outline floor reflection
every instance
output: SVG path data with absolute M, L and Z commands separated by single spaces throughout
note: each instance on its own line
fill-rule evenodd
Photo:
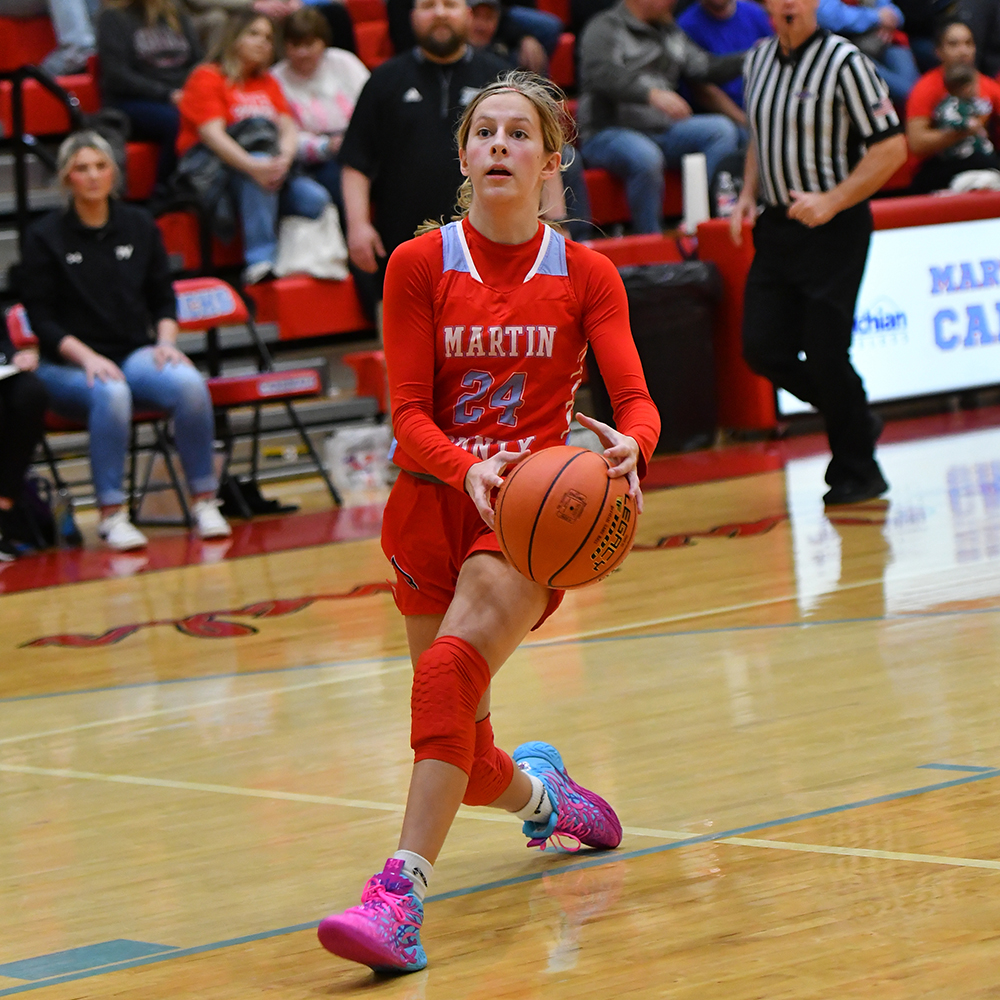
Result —
M 823 474 L 828 459 L 825 455 L 793 460 L 786 466 L 786 485 L 795 556 L 798 605 L 803 614 L 816 615 L 824 598 L 838 591 L 865 586 L 867 582 L 882 577 L 883 608 L 873 606 L 872 613 L 896 613 L 990 601 L 1000 596 L 1000 430 L 992 430 L 886 445 L 877 453 L 891 486 L 887 501 L 824 511 L 821 498 L 824 491 Z

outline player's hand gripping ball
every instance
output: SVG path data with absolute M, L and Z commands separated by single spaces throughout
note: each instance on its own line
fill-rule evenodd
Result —
M 495 529 L 502 551 L 510 563 L 526 577 L 546 586 L 561 589 L 581 588 L 604 578 L 622 563 L 633 545 L 638 513 L 634 499 L 628 495 L 628 477 L 609 478 L 610 465 L 604 456 L 579 447 L 557 446 L 533 454 L 513 468 L 501 487 L 495 503 Z

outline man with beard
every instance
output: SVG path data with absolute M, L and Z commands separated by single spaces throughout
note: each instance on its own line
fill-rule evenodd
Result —
M 417 0 L 410 15 L 417 46 L 376 68 L 361 92 L 343 142 L 340 155 L 348 248 L 363 295 L 380 301 L 386 258 L 400 244 L 412 238 L 417 227 L 427 219 L 448 221 L 454 210 L 458 188 L 462 181 L 454 135 L 460 115 L 475 93 L 509 67 L 498 57 L 468 45 L 470 13 L 465 0 Z

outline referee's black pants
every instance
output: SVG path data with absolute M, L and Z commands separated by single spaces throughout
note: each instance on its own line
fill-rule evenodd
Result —
M 833 459 L 826 470 L 826 481 L 832 486 L 852 481 L 867 482 L 880 473 L 874 457 L 874 431 L 863 383 L 849 360 L 856 300 L 867 257 L 873 225 L 867 201 L 840 213 L 825 225 L 811 229 L 787 217 L 783 208 L 766 208 L 754 227 L 755 256 L 746 282 L 743 329 L 743 352 L 748 365 L 756 372 L 816 408 L 824 418 Z

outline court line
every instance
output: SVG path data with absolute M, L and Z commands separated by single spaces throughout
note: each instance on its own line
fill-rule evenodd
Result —
M 404 804 L 245 787 L 128 775 L 82 771 L 0 763 L 0 773 L 21 774 L 118 784 L 133 785 L 283 801 L 308 803 L 387 812 L 402 814 L 405 810 Z M 509 814 L 460 808 L 458 814 L 459 818 L 488 822 L 520 825 L 522 821 Z M 661 840 L 682 839 L 691 835 L 687 832 L 673 831 L 634 827 L 623 831 L 634 836 L 643 836 Z
M 497 889 L 503 889 L 590 868 L 596 868 L 713 841 L 737 840 L 744 834 L 863 808 L 944 789 L 1000 777 L 1000 767 L 935 784 L 903 790 L 796 815 L 683 839 L 638 850 L 619 853 L 600 852 L 596 857 L 526 874 L 428 896 L 424 903 L 433 903 Z M 0 997 L 27 992 L 58 984 L 185 957 L 314 929 L 318 926 L 318 920 L 194 946 L 165 953 L 52 977 L 0 990 Z M 765 844 L 788 846 L 782 841 L 761 841 Z M 907 859 L 925 857 L 921 855 L 909 855 Z M 798 845 L 802 847 L 823 845 Z
M 902 799 L 934 791 L 1000 777 L 1000 769 L 992 769 L 935 784 L 902 791 L 728 830 L 679 840 L 649 848 L 620 853 L 600 852 L 596 857 L 489 883 L 485 883 L 427 897 L 425 904 L 540 880 L 594 867 L 599 867 L 708 842 L 738 839 L 744 834 Z M 131 960 L 6 988 L 0 990 L 0 997 L 34 990 L 57 984 L 194 955 L 316 928 L 319 921 L 311 921 L 239 937 L 172 951 L 163 955 Z M 768 842 L 763 843 L 778 845 L 785 842 Z
M 722 844 L 780 850 L 912 862 L 1000 870 L 1000 861 L 922 854 L 907 853 L 859 848 L 848 848 L 832 846 L 736 837 L 716 841 Z
M 930 763 L 917 766 L 921 769 L 925 769 L 966 772 L 985 772 L 994 770 L 994 768 L 988 767 L 968 765 L 958 765 L 939 763 Z
M 970 616 L 1000 613 L 1000 607 L 977 609 L 961 609 L 847 618 L 762 624 L 652 633 L 630 636 L 596 636 L 580 639 L 572 636 L 522 643 L 519 649 L 552 647 L 577 643 L 594 644 L 616 641 L 637 641 L 705 635 L 788 629 L 801 629 L 848 624 L 859 624 L 892 621 L 910 622 L 933 618 Z M 347 666 L 377 663 L 410 662 L 406 654 L 372 657 L 353 660 L 291 666 L 250 672 L 233 672 L 79 689 L 0 698 L 0 704 L 104 693 L 142 688 L 189 684 L 236 678 L 251 678 L 309 670 L 336 669 Z M 285 689 L 275 688 L 272 693 L 279 693 Z M 640 623 L 627 628 L 644 627 Z M 714 614 L 718 612 L 710 611 L 703 614 Z
M 405 805 L 376 801 L 176 780 L 17 765 L 0 764 L 0 772 L 14 773 L 201 792 L 399 813 L 405 812 Z M 1000 870 L 1000 861 L 958 858 L 938 855 L 903 853 L 861 848 L 848 848 L 734 837 L 715 838 L 714 842 L 763 848 L 920 862 L 996 869 Z M 624 827 L 623 832 L 627 835 L 671 841 L 689 840 L 691 835 L 687 832 L 640 827 Z M 458 818 L 520 825 L 520 820 L 507 814 L 459 809 Z M 973 772 L 977 775 L 1000 776 L 1000 769 L 955 765 L 931 764 L 918 767 Z
M 330 678 L 323 678 L 306 683 L 241 693 L 182 706 L 171 706 L 125 716 L 119 716 L 61 728 L 0 738 L 0 745 L 12 744 L 51 736 L 60 735 L 172 714 L 183 713 L 242 700 L 288 693 L 372 678 L 380 675 L 412 670 L 407 657 L 406 663 L 395 666 L 384 666 L 372 671 L 336 675 Z

